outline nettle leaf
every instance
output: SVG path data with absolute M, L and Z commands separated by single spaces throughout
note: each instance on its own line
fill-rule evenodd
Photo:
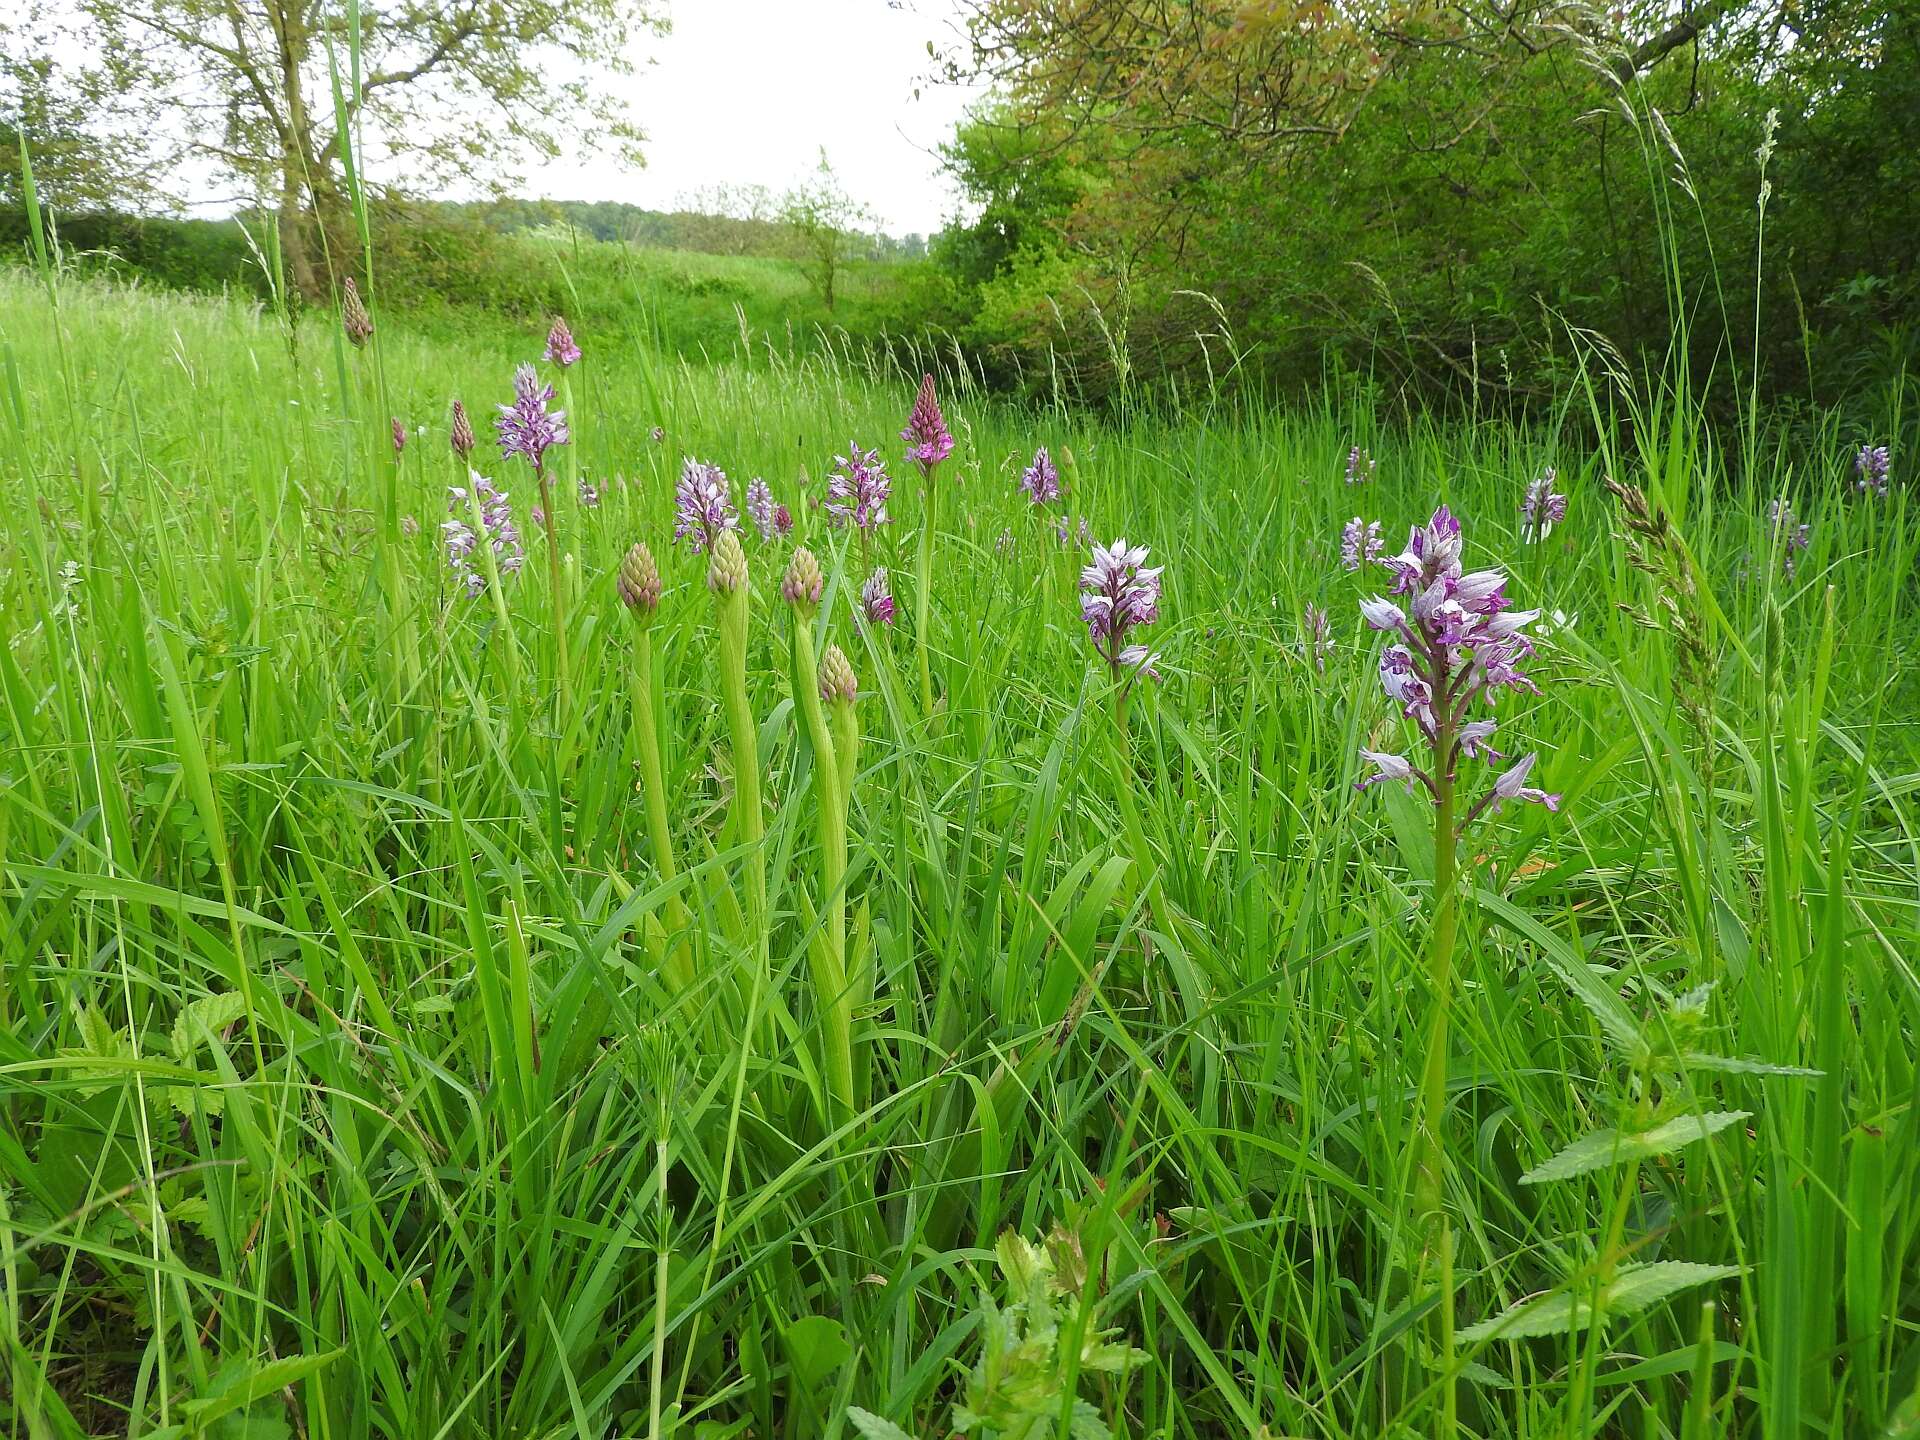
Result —
M 846 1414 L 865 1440 L 915 1440 L 912 1436 L 892 1421 L 855 1406 L 849 1406 Z
M 1817 1077 L 1824 1073 L 1817 1069 L 1797 1066 L 1779 1065 L 1744 1057 L 1724 1057 L 1701 1052 L 1686 1052 L 1676 1058 L 1684 1068 L 1709 1070 L 1718 1072 L 1768 1076 Z
M 1739 1267 L 1675 1261 L 1621 1266 L 1604 1292 L 1600 1307 L 1604 1319 L 1627 1318 L 1683 1290 L 1741 1273 Z M 1497 1316 L 1482 1321 L 1459 1332 L 1459 1338 L 1470 1343 L 1490 1339 L 1510 1340 L 1562 1334 L 1585 1328 L 1590 1323 L 1593 1307 L 1584 1286 L 1580 1294 L 1562 1289 L 1521 1300 Z
M 204 996 L 186 1006 L 176 1018 L 171 1035 L 170 1048 L 175 1058 L 183 1063 L 187 1062 L 217 1034 L 238 1020 L 245 1012 L 245 996 L 237 990 Z
M 1520 1176 L 1522 1184 L 1536 1184 L 1569 1178 L 1618 1164 L 1635 1162 L 1653 1155 L 1669 1153 L 1725 1129 L 1749 1117 L 1751 1112 L 1740 1110 L 1678 1116 L 1641 1133 L 1623 1133 L 1611 1127 L 1595 1131 L 1570 1143 L 1553 1157 Z

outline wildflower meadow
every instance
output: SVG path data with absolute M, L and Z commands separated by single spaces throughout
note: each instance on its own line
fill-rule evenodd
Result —
M 1103 411 L 995 399 L 953 354 L 760 344 L 696 361 L 560 320 L 432 342 L 381 314 L 377 267 L 307 316 L 72 277 L 50 258 L 0 275 L 0 907 L 0 1414 L 9 1436 L 339 1440 L 549 1437 L 1764 1437 L 1920 1436 L 1920 758 L 1912 380 L 1888 384 L 1870 412 L 1712 410 L 1676 371 L 1631 375 L 1597 352 L 1536 420 L 1409 411 L 1353 375 L 1283 406 L 1240 391 Z

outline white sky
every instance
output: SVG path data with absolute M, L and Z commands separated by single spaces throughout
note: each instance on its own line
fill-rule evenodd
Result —
M 823 145 L 848 194 L 872 208 L 890 233 L 933 232 L 956 206 L 956 195 L 939 170 L 935 147 L 947 138 L 976 91 L 927 84 L 929 39 L 945 50 L 956 39 L 954 0 L 670 0 L 671 34 L 638 41 L 631 112 L 647 133 L 644 169 L 627 171 L 609 159 L 564 158 L 531 171 L 524 189 L 531 198 L 626 201 L 653 209 L 670 209 L 678 197 L 715 184 L 761 184 L 778 191 L 814 169 Z

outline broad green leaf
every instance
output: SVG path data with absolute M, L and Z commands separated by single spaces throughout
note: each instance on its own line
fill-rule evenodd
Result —
M 803 1318 L 787 1327 L 784 1338 L 791 1366 L 795 1374 L 808 1389 L 816 1389 L 847 1362 L 853 1352 L 840 1321 L 814 1314 Z
M 180 1409 L 194 1425 L 204 1427 L 224 1415 L 232 1414 L 307 1378 L 329 1364 L 343 1352 L 338 1349 L 321 1354 L 289 1356 L 226 1373 L 215 1380 L 213 1393 L 181 1402 Z
M 245 1013 L 245 998 L 240 991 L 228 991 L 203 997 L 185 1007 L 176 1019 L 172 1032 L 170 1046 L 173 1056 L 185 1064 L 219 1032 L 239 1019 Z
M 1610 1127 L 1583 1136 L 1520 1177 L 1523 1184 L 1536 1184 L 1569 1178 L 1618 1164 L 1632 1162 L 1654 1155 L 1672 1152 L 1694 1141 L 1706 1138 L 1749 1117 L 1750 1112 L 1742 1110 L 1677 1116 L 1645 1132 L 1624 1134 Z
M 865 1440 L 915 1440 L 912 1436 L 895 1423 L 858 1407 L 849 1406 L 846 1414 Z
M 1670 1261 L 1621 1267 L 1604 1293 L 1600 1307 L 1604 1319 L 1632 1316 L 1663 1299 L 1692 1287 L 1738 1274 L 1739 1267 Z M 1490 1339 L 1510 1340 L 1566 1333 L 1588 1326 L 1592 1309 L 1584 1289 L 1578 1296 L 1567 1290 L 1557 1290 L 1521 1300 L 1498 1315 L 1459 1331 L 1460 1340 L 1472 1343 Z

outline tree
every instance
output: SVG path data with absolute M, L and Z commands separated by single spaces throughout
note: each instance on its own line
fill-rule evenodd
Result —
M 191 151 L 247 186 L 276 210 L 283 252 L 294 283 L 309 297 L 327 292 L 328 257 L 345 235 L 342 171 L 348 127 L 357 161 L 399 178 L 397 190 L 482 174 L 499 190 L 515 181 L 518 156 L 558 154 L 563 142 L 611 141 L 625 157 L 637 160 L 640 134 L 626 118 L 618 87 L 605 78 L 631 72 L 625 49 L 637 33 L 665 29 L 651 0 L 368 0 L 183 0 L 72 0 L 121 95 L 144 105 L 155 130 L 180 127 Z
M 1312 384 L 1333 346 L 1371 373 L 1427 388 L 1548 394 L 1564 376 L 1566 320 L 1602 331 L 1624 348 L 1666 346 L 1677 312 L 1716 302 L 1726 258 L 1755 253 L 1757 148 L 1770 109 L 1783 116 L 1769 231 L 1766 315 L 1780 318 L 1760 363 L 1796 366 L 1796 296 L 1829 294 L 1857 273 L 1875 288 L 1860 310 L 1885 322 L 1894 296 L 1914 293 L 1908 171 L 1898 136 L 1910 130 L 1914 10 L 1874 0 L 1628 0 L 1607 8 L 1570 0 L 1171 0 L 962 0 L 968 37 L 946 62 L 951 74 L 994 79 L 997 96 L 947 153 L 981 211 L 980 222 L 941 237 L 942 261 L 980 286 L 982 316 L 1041 316 L 1052 332 L 1005 325 L 992 337 L 1054 367 L 1055 340 L 1071 372 L 1076 305 L 1131 314 L 1139 368 L 1210 365 L 1210 341 L 1182 308 L 1201 290 L 1265 371 Z M 1690 326 L 1704 362 L 1728 331 Z M 1014 202 L 1064 183 L 1065 207 Z M 1871 215 L 1853 221 L 1848 194 L 1872 196 Z
M 822 149 L 818 168 L 811 178 L 787 192 L 781 204 L 780 217 L 793 236 L 796 258 L 829 311 L 835 306 L 837 280 L 847 261 L 865 244 L 876 222 L 871 212 L 846 194 Z
M 36 187 L 42 200 L 58 212 L 101 210 L 113 205 L 150 207 L 165 204 L 154 177 L 172 153 L 150 129 L 133 122 L 113 101 L 124 79 L 107 65 L 60 64 L 57 54 L 85 52 L 71 26 L 41 0 L 33 0 L 0 21 L 0 205 L 11 207 L 21 204 L 21 146 L 24 141 L 32 156 Z

